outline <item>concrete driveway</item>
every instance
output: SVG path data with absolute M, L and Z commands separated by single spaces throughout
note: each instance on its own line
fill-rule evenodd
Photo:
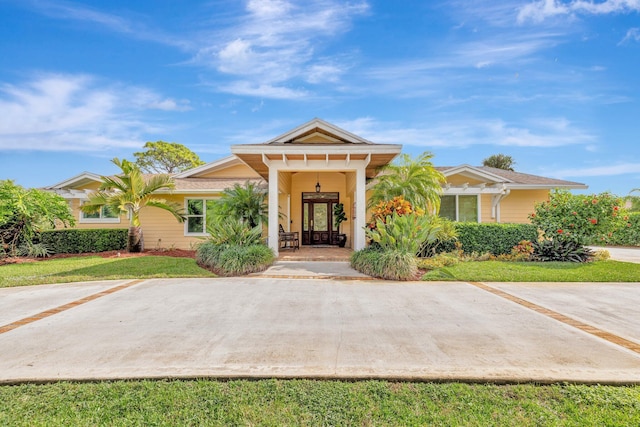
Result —
M 235 278 L 227 279 L 165 279 L 101 282 L 0 289 L 0 382 L 134 378 L 248 377 L 371 378 L 426 380 L 640 383 L 640 283 L 620 284 L 548 284 L 437 282 L 398 283 L 369 280 Z
M 640 248 L 632 247 L 596 247 L 592 246 L 591 249 L 596 250 L 604 249 L 608 251 L 612 260 L 622 261 L 625 262 L 640 263 Z

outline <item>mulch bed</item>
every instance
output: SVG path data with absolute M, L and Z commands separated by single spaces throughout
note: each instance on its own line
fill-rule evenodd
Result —
M 103 258 L 122 258 L 148 256 L 163 256 L 185 258 L 191 258 L 195 259 L 195 250 L 169 249 L 154 249 L 152 250 L 146 250 L 140 253 L 129 253 L 125 251 L 110 251 L 95 253 L 63 254 L 56 254 L 46 258 L 20 257 L 0 258 L 0 265 L 7 264 L 16 264 L 20 263 L 41 261 L 53 259 L 74 257 L 93 256 L 99 256 Z

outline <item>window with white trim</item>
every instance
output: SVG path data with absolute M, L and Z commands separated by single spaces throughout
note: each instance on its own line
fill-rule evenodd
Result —
M 479 199 L 477 195 L 443 195 L 441 198 L 441 202 L 439 216 L 455 221 L 464 222 L 479 222 Z
M 216 199 L 186 199 L 185 231 L 185 235 L 206 235 L 207 212 L 212 210 Z
M 80 223 L 88 223 L 92 222 L 99 223 L 120 223 L 120 217 L 119 212 L 109 206 L 103 206 L 100 210 L 91 213 L 87 213 L 81 210 L 80 213 Z

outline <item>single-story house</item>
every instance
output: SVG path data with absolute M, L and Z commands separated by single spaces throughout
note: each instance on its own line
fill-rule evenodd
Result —
M 367 182 L 376 176 L 378 169 L 392 161 L 401 151 L 402 145 L 374 143 L 318 118 L 261 144 L 243 144 L 230 146 L 232 155 L 175 175 L 176 190 L 163 195 L 166 199 L 184 205 L 187 220 L 181 225 L 166 211 L 151 208 L 142 210 L 141 219 L 147 248 L 190 248 L 206 236 L 205 226 L 208 206 L 226 189 L 248 180 L 268 186 L 269 203 L 268 242 L 277 253 L 280 225 L 286 231 L 299 232 L 301 245 L 336 245 L 338 230 L 334 229 L 332 218 L 334 204 L 343 202 L 348 220 L 341 225 L 341 232 L 347 234 L 347 248 L 362 249 L 366 243 L 364 230 L 367 220 Z M 464 165 L 438 168 L 447 179 L 443 191 L 440 215 L 459 221 L 526 223 L 536 202 L 547 200 L 550 190 L 555 188 L 578 189 L 588 188 L 584 184 L 487 167 Z M 107 210 L 94 214 L 85 214 L 78 208 L 101 183 L 100 176 L 94 173 L 85 172 L 46 188 L 68 199 L 77 221 L 77 228 L 127 228 L 129 222 L 124 215 L 114 215 Z

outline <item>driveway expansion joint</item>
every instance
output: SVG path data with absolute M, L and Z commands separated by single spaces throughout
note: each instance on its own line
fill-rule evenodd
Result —
M 40 312 L 28 317 L 0 326 L 0 335 L 22 326 L 27 325 L 78 306 L 111 294 L 146 281 L 142 279 L 136 279 L 96 293 L 87 296 L 71 302 Z
M 614 344 L 625 348 L 640 355 L 640 344 L 594 326 L 547 308 L 488 285 L 484 283 L 468 281 L 467 283 L 478 288 L 515 303 L 567 325 Z

